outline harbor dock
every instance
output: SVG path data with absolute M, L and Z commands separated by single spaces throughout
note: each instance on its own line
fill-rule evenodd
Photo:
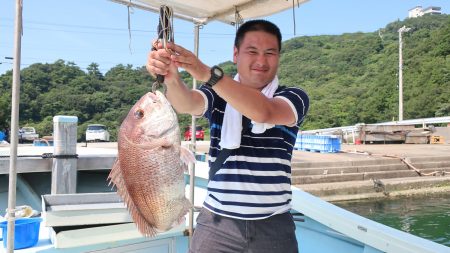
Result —
M 294 150 L 292 161 L 292 184 L 303 190 L 328 201 L 341 201 L 392 197 L 419 194 L 430 194 L 442 192 L 450 192 L 450 144 L 366 144 L 360 145 L 342 144 L 340 153 L 325 153 Z M 208 152 L 208 142 L 197 142 L 197 152 L 204 153 Z
M 418 194 L 430 194 L 450 191 L 450 144 L 376 144 L 354 145 L 343 144 L 339 153 L 323 153 L 294 150 L 292 161 L 292 184 L 303 190 L 328 201 L 339 201 L 391 197 Z M 117 142 L 100 142 L 96 143 L 77 143 L 78 165 L 78 171 L 107 171 L 111 168 L 117 154 Z M 36 147 L 29 144 L 23 144 L 18 147 L 18 173 L 45 172 L 50 172 L 52 167 L 51 159 L 44 159 L 30 156 L 53 152 L 53 147 Z M 0 174 L 8 174 L 9 162 L 7 158 L 9 152 L 9 146 L 0 146 L 0 170 Z M 196 153 L 207 156 L 209 141 L 196 141 Z

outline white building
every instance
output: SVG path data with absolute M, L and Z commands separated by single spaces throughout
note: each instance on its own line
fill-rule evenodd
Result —
M 417 6 L 409 10 L 408 15 L 409 18 L 414 18 L 422 16 L 426 14 L 430 14 L 432 15 L 437 14 L 441 14 L 441 7 L 431 6 L 424 9 L 423 10 L 422 6 Z

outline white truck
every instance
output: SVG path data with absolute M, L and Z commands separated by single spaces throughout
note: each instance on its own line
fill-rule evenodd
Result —
M 30 141 L 31 142 L 35 140 L 39 139 L 39 135 L 36 132 L 35 128 L 34 127 L 30 127 L 26 126 L 28 127 L 23 127 L 19 129 L 19 142 L 21 143 Z

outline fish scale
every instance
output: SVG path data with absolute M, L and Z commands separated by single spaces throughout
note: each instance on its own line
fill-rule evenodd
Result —
M 112 184 L 116 186 L 118 194 L 124 201 L 134 222 L 141 233 L 146 236 L 153 236 L 160 232 L 166 231 L 184 221 L 184 217 L 191 205 L 185 194 L 184 171 L 186 166 L 181 159 L 181 145 L 180 132 L 176 115 L 170 104 L 162 93 L 157 90 L 155 94 L 149 92 L 136 103 L 130 111 L 120 127 L 118 142 L 118 157 L 112 169 L 108 178 Z

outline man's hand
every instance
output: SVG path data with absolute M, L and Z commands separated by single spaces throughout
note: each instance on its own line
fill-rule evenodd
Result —
M 146 68 L 152 76 L 163 75 L 167 90 L 166 91 L 166 97 L 178 113 L 187 113 L 193 115 L 202 115 L 205 106 L 203 97 L 200 93 L 190 90 L 180 77 L 178 70 L 178 67 L 182 67 L 194 77 L 198 80 L 205 80 L 203 79 L 198 79 L 199 76 L 203 76 L 206 72 L 205 78 L 209 79 L 209 67 L 205 65 L 193 54 L 189 51 L 170 42 L 167 46 L 167 50 L 163 48 L 162 43 L 156 43 L 154 46 L 156 50 L 149 51 Z
M 211 75 L 210 72 L 210 68 L 198 59 L 193 53 L 186 49 L 180 46 L 173 43 L 169 43 L 167 47 L 171 50 L 175 52 L 175 54 L 172 54 L 170 57 L 177 67 L 180 67 L 186 70 L 191 76 L 197 80 L 205 82 L 208 81 Z
M 179 77 L 178 68 L 173 62 L 171 58 L 171 53 L 162 47 L 162 43 L 153 43 L 155 50 L 150 51 L 148 55 L 146 66 L 147 71 L 154 77 L 157 75 L 161 75 L 165 77 L 164 83 L 169 84 L 174 83 Z

